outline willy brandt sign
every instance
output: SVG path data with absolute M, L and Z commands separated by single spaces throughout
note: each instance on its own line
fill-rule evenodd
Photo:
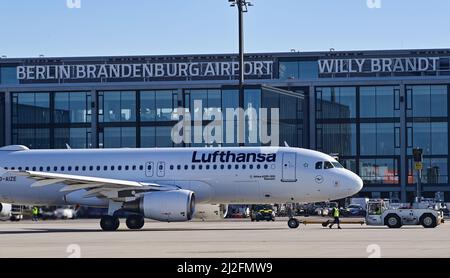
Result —
M 237 76 L 239 73 L 239 62 L 183 62 L 181 63 L 145 63 L 123 64 L 89 64 L 67 65 L 43 65 L 21 66 L 17 66 L 17 79 L 22 80 L 55 80 L 100 79 L 104 78 L 109 79 L 138 78 L 162 78 L 205 77 L 224 77 Z M 273 61 L 246 61 L 244 69 L 245 76 L 255 76 L 268 78 L 272 78 L 273 68 Z
M 369 59 L 365 58 L 339 59 L 327 59 L 319 60 L 319 73 L 322 74 L 345 73 L 377 73 L 381 72 L 385 73 L 400 72 L 417 72 L 438 71 L 440 57 L 406 57 L 404 58 L 373 58 Z

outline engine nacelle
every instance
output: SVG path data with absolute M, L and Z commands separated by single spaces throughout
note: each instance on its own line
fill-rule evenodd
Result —
M 192 220 L 195 210 L 195 196 L 194 192 L 187 190 L 174 190 L 170 191 L 159 191 L 146 193 L 135 201 L 124 203 L 122 208 L 127 211 L 139 213 L 143 214 L 147 218 L 160 221 L 169 222 L 179 222 Z
M 9 219 L 11 217 L 12 205 L 10 204 L 0 203 L 0 218 L 7 218 Z
M 204 220 L 202 221 L 213 220 L 221 220 L 225 218 L 227 213 L 228 207 L 228 205 L 220 204 L 212 205 L 214 204 L 197 204 L 195 210 L 194 218 Z

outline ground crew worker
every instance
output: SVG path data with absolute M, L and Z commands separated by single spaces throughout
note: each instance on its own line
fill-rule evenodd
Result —
M 33 207 L 32 212 L 32 221 L 38 221 L 38 219 L 39 209 L 37 207 Z
M 341 229 L 340 225 L 340 221 L 339 216 L 340 218 L 340 213 L 339 209 L 340 208 L 334 207 L 332 211 L 332 214 L 334 218 L 334 222 L 332 224 L 331 223 L 329 227 L 330 229 L 332 228 L 334 224 L 337 224 L 338 225 L 338 229 Z
M 375 211 L 376 215 L 381 215 L 382 214 L 381 207 L 380 206 L 376 206 L 376 207 Z

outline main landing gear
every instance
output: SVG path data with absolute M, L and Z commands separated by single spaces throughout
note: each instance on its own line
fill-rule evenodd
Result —
M 109 215 L 105 215 L 101 217 L 100 225 L 103 231 L 115 231 L 119 228 L 120 224 L 120 221 L 118 217 Z
M 119 218 L 115 216 L 105 215 L 101 217 L 100 225 L 103 231 L 115 231 L 119 228 L 120 224 L 120 222 Z M 138 230 L 142 228 L 144 226 L 145 222 L 144 217 L 140 215 L 132 214 L 127 217 L 126 222 L 126 226 L 131 230 Z
M 136 214 L 137 215 L 131 215 L 127 217 L 126 222 L 127 227 L 131 230 L 138 230 L 142 228 L 144 226 L 145 222 L 144 217 Z

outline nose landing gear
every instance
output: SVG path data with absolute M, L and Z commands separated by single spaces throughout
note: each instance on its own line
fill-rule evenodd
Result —
M 291 218 L 289 219 L 287 225 L 288 223 L 289 228 L 294 229 L 298 228 L 300 224 L 300 222 L 295 218 Z

